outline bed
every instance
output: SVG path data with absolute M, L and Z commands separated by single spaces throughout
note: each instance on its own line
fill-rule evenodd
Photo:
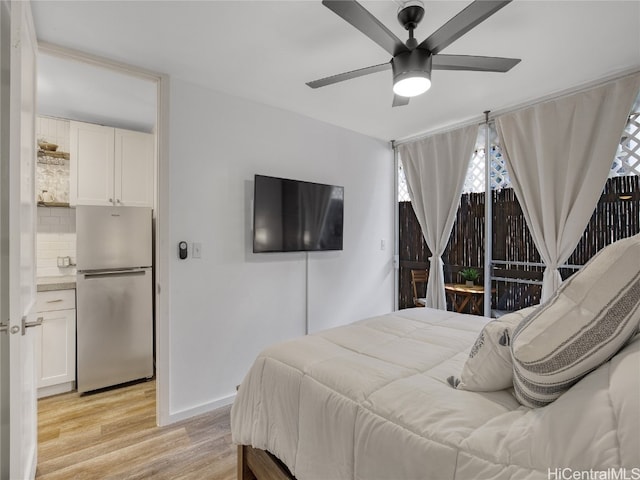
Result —
M 596 478 L 640 479 L 640 239 L 637 235 L 608 245 L 560 286 L 548 302 L 490 321 L 480 317 L 425 308 L 408 309 L 360 321 L 267 348 L 257 358 L 239 389 L 231 412 L 232 440 L 238 445 L 238 478 L 245 480 L 349 480 L 478 480 Z
M 231 414 L 233 443 L 238 444 L 238 479 L 402 480 L 423 479 L 550 479 L 575 471 L 624 469 L 629 478 L 640 478 L 640 335 L 634 335 L 614 357 L 584 377 L 552 403 L 542 408 L 527 408 L 517 401 L 511 388 L 486 393 L 454 389 L 446 379 L 460 373 L 487 320 L 481 317 L 416 307 L 368 319 L 269 347 L 258 356 L 239 389 Z

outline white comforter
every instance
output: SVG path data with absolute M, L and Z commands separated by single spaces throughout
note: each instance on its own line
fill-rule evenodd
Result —
M 452 389 L 445 380 L 450 375 L 459 375 L 470 348 L 487 319 L 418 307 L 368 319 L 271 347 L 261 353 L 240 387 L 231 414 L 233 442 L 268 450 L 283 461 L 299 480 L 380 479 L 390 480 L 411 479 L 560 479 L 572 472 L 624 467 L 629 478 L 640 479 L 640 335 L 608 363 L 598 368 L 548 407 L 533 410 L 520 405 L 509 391 L 478 393 Z

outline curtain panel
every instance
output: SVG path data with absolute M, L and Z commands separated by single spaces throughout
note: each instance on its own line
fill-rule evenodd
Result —
M 634 74 L 589 90 L 546 102 L 495 118 L 513 188 L 518 198 L 536 246 L 546 266 L 543 276 L 542 301 L 549 299 L 563 281 L 557 268 L 569 258 L 586 227 L 603 189 L 632 105 L 640 87 L 640 74 Z
M 426 242 L 431 252 L 429 275 L 426 296 L 426 306 L 446 311 L 446 303 L 442 255 L 449 239 L 459 203 L 468 167 L 477 138 L 478 124 L 439 134 L 398 146 L 405 173 L 410 199 L 423 233 Z

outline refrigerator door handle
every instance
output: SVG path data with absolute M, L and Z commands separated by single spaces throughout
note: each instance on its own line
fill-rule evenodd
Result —
M 133 270 L 123 270 L 103 271 L 92 273 L 84 273 L 84 277 L 87 279 L 94 278 L 102 278 L 114 276 L 127 276 L 144 275 L 147 273 L 147 269 L 137 269 Z

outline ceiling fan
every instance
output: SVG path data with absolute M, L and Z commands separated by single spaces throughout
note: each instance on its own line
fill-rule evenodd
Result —
M 359 3 L 354 0 L 322 0 L 324 5 L 367 36 L 391 54 L 392 58 L 389 62 L 331 76 L 306 83 L 313 89 L 366 75 L 391 69 L 393 74 L 393 88 L 394 94 L 393 107 L 407 105 L 411 96 L 422 94 L 431 87 L 431 70 L 460 70 L 494 72 L 506 72 L 519 63 L 520 59 L 480 56 L 439 54 L 441 51 L 470 30 L 508 4 L 513 0 L 475 0 L 432 34 L 420 44 L 414 37 L 414 30 L 424 16 L 424 8 L 421 1 L 409 1 L 400 8 L 397 15 L 398 20 L 410 34 L 408 40 L 404 43 Z

